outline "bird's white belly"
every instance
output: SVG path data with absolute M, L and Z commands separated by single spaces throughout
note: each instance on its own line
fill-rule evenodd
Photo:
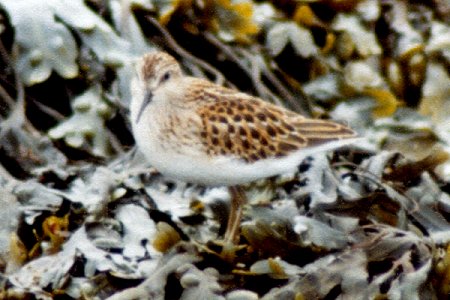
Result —
M 139 149 L 144 155 L 149 163 L 154 167 L 162 174 L 169 179 L 212 186 L 222 186 L 242 184 L 255 180 L 254 176 L 243 176 L 239 171 L 241 163 L 243 166 L 245 162 L 239 162 L 237 167 L 234 159 L 223 157 L 209 157 L 206 153 L 193 155 L 191 149 L 183 149 L 183 147 L 177 147 L 176 150 L 164 147 L 156 140 L 143 142 L 142 139 L 137 139 Z
M 209 156 L 205 153 L 191 147 L 180 145 L 171 148 L 167 145 L 163 145 L 162 141 L 158 139 L 157 128 L 142 127 L 145 122 L 141 122 L 133 127 L 133 131 L 138 148 L 144 155 L 151 166 L 155 167 L 158 171 L 169 179 L 212 186 L 224 186 L 244 184 L 261 178 L 274 175 L 278 172 L 259 172 L 258 167 L 254 166 L 236 158 L 223 156 Z

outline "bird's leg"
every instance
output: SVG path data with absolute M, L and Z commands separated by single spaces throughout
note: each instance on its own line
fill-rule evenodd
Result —
M 224 238 L 224 243 L 230 245 L 234 245 L 238 243 L 239 234 L 238 234 L 241 220 L 243 212 L 243 206 L 246 202 L 246 196 L 244 190 L 239 186 L 230 186 L 229 190 L 231 198 L 231 206 L 227 226 Z

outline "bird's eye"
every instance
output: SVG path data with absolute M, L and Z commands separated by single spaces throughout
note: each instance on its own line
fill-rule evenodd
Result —
M 170 77 L 170 73 L 168 72 L 166 72 L 163 76 L 161 82 L 167 81 Z

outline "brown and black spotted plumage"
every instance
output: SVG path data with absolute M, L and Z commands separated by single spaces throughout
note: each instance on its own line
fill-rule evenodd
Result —
M 282 157 L 302 148 L 313 147 L 332 141 L 352 137 L 356 134 L 345 125 L 324 120 L 309 119 L 290 111 L 250 96 L 220 87 L 214 86 L 214 88 L 202 93 L 204 104 L 196 110 L 201 117 L 203 128 L 201 134 L 202 141 L 207 147 L 208 155 L 232 155 L 237 156 L 250 163 L 268 158 Z

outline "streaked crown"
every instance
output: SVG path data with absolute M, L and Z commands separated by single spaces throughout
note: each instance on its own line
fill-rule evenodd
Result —
M 137 70 L 140 74 L 142 80 L 147 81 L 153 78 L 156 78 L 166 73 L 170 74 L 170 76 L 182 76 L 182 71 L 179 64 L 173 57 L 166 53 L 162 52 L 155 52 L 144 55 L 140 61 L 137 66 Z

